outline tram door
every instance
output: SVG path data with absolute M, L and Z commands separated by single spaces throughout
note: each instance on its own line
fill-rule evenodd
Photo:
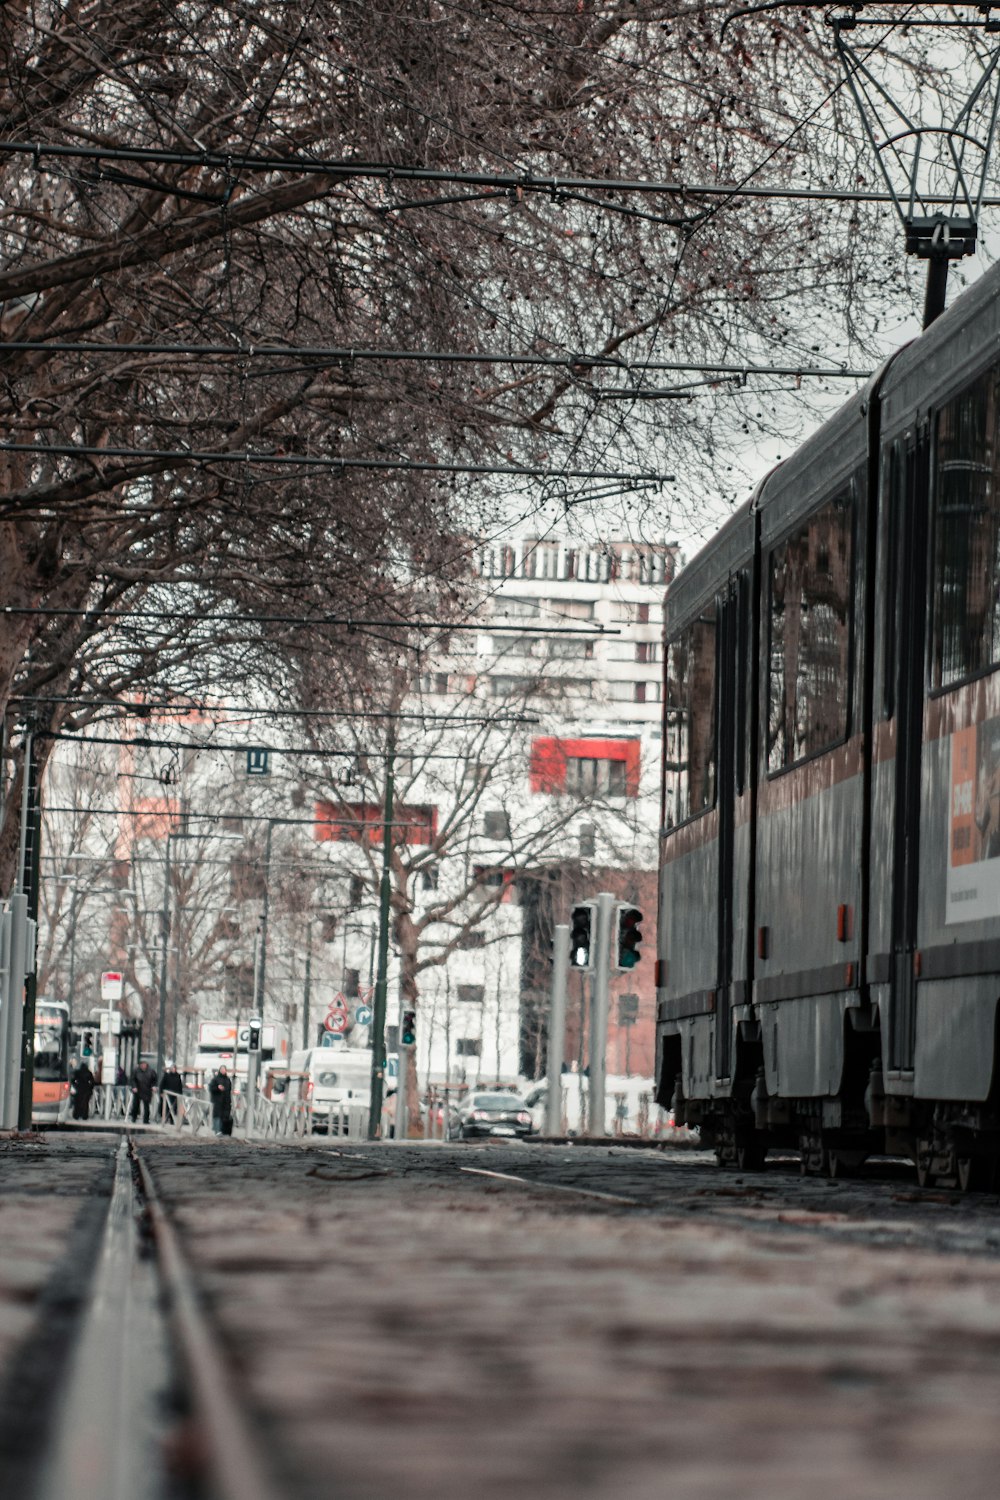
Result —
M 749 590 L 747 576 L 739 575 L 716 600 L 717 636 L 718 830 L 718 945 L 715 1046 L 715 1074 L 719 1079 L 730 1077 L 732 1037 L 732 994 L 734 975 L 734 931 L 736 924 L 736 819 L 738 799 L 745 789 L 745 736 L 747 697 Z
M 893 836 L 891 927 L 891 989 L 888 1066 L 892 1069 L 911 1070 L 914 1064 L 916 978 L 914 971 L 918 913 L 921 770 L 927 612 L 929 529 L 929 440 L 926 427 L 915 440 L 898 444 L 892 456 L 889 528 L 890 598 L 895 595 L 892 672 L 896 726 L 895 786 Z

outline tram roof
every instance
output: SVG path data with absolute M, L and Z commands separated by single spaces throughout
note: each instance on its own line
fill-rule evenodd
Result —
M 884 372 L 880 386 L 883 435 L 891 439 L 903 431 L 918 417 L 935 408 L 969 383 L 983 368 L 1000 361 L 1000 263 L 990 268 L 943 312 L 933 325 L 895 355 Z

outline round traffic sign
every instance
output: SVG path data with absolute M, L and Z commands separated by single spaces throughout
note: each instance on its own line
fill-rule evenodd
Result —
M 373 1016 L 373 1012 L 370 1006 L 362 1004 L 357 1006 L 355 1010 L 355 1019 L 358 1024 L 363 1026 L 371 1023 Z
M 347 1014 L 343 1011 L 330 1009 L 332 1010 L 327 1014 L 324 1025 L 327 1031 L 335 1033 L 339 1033 L 347 1030 L 348 1020 Z

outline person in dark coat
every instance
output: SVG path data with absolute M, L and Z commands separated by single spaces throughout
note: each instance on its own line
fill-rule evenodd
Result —
M 73 1100 L 72 1117 L 77 1120 L 88 1120 L 90 1102 L 96 1081 L 94 1075 L 86 1061 L 81 1061 L 72 1073 L 70 1081 Z
M 212 1120 L 213 1132 L 220 1136 L 231 1133 L 226 1127 L 231 1123 L 232 1095 L 232 1081 L 224 1064 L 220 1066 L 208 1085 L 208 1092 L 212 1110 Z
M 179 1113 L 183 1091 L 183 1078 L 169 1059 L 160 1081 L 160 1117 L 168 1123 L 177 1122 L 180 1117 Z
M 133 1073 L 131 1085 L 132 1095 L 130 1110 L 130 1120 L 134 1122 L 138 1119 L 140 1103 L 143 1110 L 143 1124 L 149 1124 L 151 1102 L 157 1080 L 155 1073 L 145 1061 L 141 1061 Z

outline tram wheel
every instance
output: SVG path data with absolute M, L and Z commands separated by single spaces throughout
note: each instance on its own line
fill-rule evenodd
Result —
M 755 1142 L 740 1142 L 736 1148 L 736 1164 L 740 1171 L 755 1172 L 763 1169 L 767 1152 L 767 1147 Z
M 831 1150 L 829 1154 L 828 1167 L 828 1174 L 831 1178 L 838 1179 L 855 1175 L 865 1160 L 865 1154 L 860 1151 L 845 1151 Z
M 994 1158 L 978 1156 L 957 1156 L 956 1161 L 956 1172 L 959 1189 L 963 1192 L 989 1192 L 996 1184 L 996 1163 Z

